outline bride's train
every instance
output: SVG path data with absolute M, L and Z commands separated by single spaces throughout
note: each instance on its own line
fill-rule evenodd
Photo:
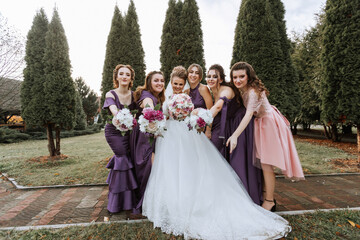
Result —
M 204 134 L 199 134 L 195 131 L 189 131 L 184 122 L 169 120 L 167 124 L 167 130 L 163 137 L 157 137 L 155 158 L 143 201 L 143 214 L 154 223 L 154 227 L 160 227 L 164 232 L 179 235 L 183 234 L 185 238 L 210 239 L 269 239 L 280 238 L 286 235 L 291 229 L 286 220 L 276 214 L 272 213 L 253 203 L 236 174 L 226 161 Z

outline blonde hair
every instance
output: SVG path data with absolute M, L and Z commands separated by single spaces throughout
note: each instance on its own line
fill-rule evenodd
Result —
M 174 67 L 170 75 L 170 81 L 171 83 L 174 77 L 178 77 L 182 79 L 186 82 L 187 77 L 187 73 L 188 74 L 186 69 L 182 66 L 178 66 Z

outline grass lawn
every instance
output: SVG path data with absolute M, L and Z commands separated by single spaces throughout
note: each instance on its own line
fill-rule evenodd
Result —
M 0 144 L 0 172 L 6 173 L 11 177 L 15 178 L 20 185 L 29 186 L 54 185 L 60 184 L 71 185 L 69 184 L 98 183 L 104 183 L 107 177 L 108 171 L 105 167 L 108 159 L 113 154 L 105 139 L 103 130 L 99 133 L 88 135 L 61 139 L 61 152 L 69 157 L 63 160 L 45 161 L 35 161 L 30 159 L 48 155 L 47 144 L 47 140 L 35 140 L 9 144 Z M 355 156 L 338 149 L 304 142 L 296 141 L 296 145 L 302 165 L 304 169 L 305 173 L 328 173 L 343 172 L 328 162 L 332 159 L 356 158 Z
M 93 225 L 85 227 L 71 227 L 60 229 L 48 229 L 21 231 L 0 231 L 0 238 L 3 239 L 105 239 L 176 239 L 184 239 L 180 236 L 175 236 L 162 233 L 160 229 L 153 229 L 151 222 L 143 222 L 142 223 L 124 224 L 117 223 Z M 284 216 L 290 223 L 293 229 L 286 239 L 360 239 L 360 211 L 333 211 L 331 212 L 318 212 L 311 214 L 288 216 Z
M 68 156 L 68 158 L 61 160 L 39 162 L 28 159 L 36 157 L 48 155 L 47 144 L 47 140 L 36 140 L 10 144 L 0 144 L 0 172 L 8 173 L 9 176 L 15 178 L 18 183 L 25 186 L 32 186 L 66 184 L 99 183 L 105 183 L 108 171 L 105 167 L 107 163 L 107 158 L 111 157 L 113 154 L 105 139 L 103 130 L 99 133 L 75 137 L 61 139 L 61 153 Z

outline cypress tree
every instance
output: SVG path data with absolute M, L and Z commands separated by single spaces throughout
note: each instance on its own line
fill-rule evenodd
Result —
M 44 86 L 45 96 L 45 104 L 48 110 L 47 133 L 49 145 L 48 144 L 49 151 L 51 156 L 60 155 L 60 132 L 62 128 L 72 129 L 75 122 L 75 85 L 71 77 L 71 66 L 69 56 L 69 49 L 65 33 L 57 10 L 54 8 L 53 16 L 46 35 L 46 43 L 44 59 L 43 60 L 45 64 L 45 82 Z M 56 144 L 54 144 L 52 131 L 55 130 L 56 136 Z
M 196 0 L 184 0 L 180 17 L 180 25 L 182 29 L 181 36 L 181 47 L 179 52 L 181 65 L 187 68 L 187 67 L 193 63 L 197 63 L 202 67 L 205 73 L 205 64 L 203 44 L 203 35 L 201 27 L 201 22 L 200 17 L 198 11 L 199 9 L 197 5 Z
M 48 30 L 48 20 L 43 9 L 39 10 L 34 17 L 32 26 L 28 33 L 26 45 L 26 56 L 25 54 L 26 67 L 24 70 L 24 80 L 21 89 L 21 112 L 22 117 L 26 122 L 28 126 L 45 126 L 48 111 L 46 106 L 44 104 L 44 98 L 45 94 L 44 89 L 44 80 L 45 82 L 44 73 L 45 65 L 43 61 L 45 50 L 45 37 Z
M 76 89 L 75 94 L 75 125 L 74 129 L 77 130 L 84 130 L 86 127 L 86 116 L 83 107 L 83 105 L 80 93 Z
M 321 24 L 319 21 L 316 26 L 306 31 L 305 35 L 302 39 L 298 39 L 295 45 L 295 49 L 292 55 L 293 61 L 299 74 L 299 83 L 301 98 L 302 100 L 300 113 L 297 120 L 304 125 L 304 129 L 308 129 L 313 122 L 320 121 L 320 109 L 321 105 L 320 92 L 320 82 L 321 72 L 320 68 L 321 42 Z
M 283 53 L 281 47 L 280 34 L 278 24 L 273 14 L 272 6 L 270 0 L 242 0 L 237 20 L 237 24 L 235 30 L 235 35 L 231 65 L 239 61 L 245 61 L 252 65 L 260 79 L 263 81 L 270 93 L 269 98 L 270 103 L 278 107 L 281 112 L 286 111 L 288 103 L 286 94 L 284 90 L 285 80 L 283 79 L 284 67 Z
M 103 106 L 104 101 L 106 93 L 113 88 L 113 71 L 118 64 L 123 62 L 123 57 L 122 52 L 124 52 L 124 20 L 119 10 L 118 6 L 115 6 L 114 12 L 113 16 L 110 30 L 107 41 L 106 49 L 106 53 L 103 70 L 102 76 L 101 91 L 102 92 L 100 105 Z M 105 116 L 108 113 L 102 109 L 101 114 L 103 115 L 103 119 L 106 119 Z
M 182 32 L 182 28 L 180 24 L 180 18 L 182 7 L 182 2 L 180 1 L 176 2 L 176 0 L 169 0 L 165 20 L 163 26 L 161 39 L 160 54 L 161 70 L 164 74 L 165 79 L 167 84 L 170 79 L 171 70 L 176 66 L 181 65 L 180 58 L 180 53 Z
M 284 5 L 281 0 L 270 0 L 269 2 L 272 9 L 272 13 L 276 21 L 278 29 L 280 45 L 282 52 L 282 57 L 281 55 L 283 69 L 281 78 L 285 83 L 284 88 L 287 99 L 285 107 L 283 110 L 283 114 L 286 115 L 291 123 L 294 123 L 296 116 L 299 114 L 301 105 L 301 97 L 299 87 L 299 80 L 298 75 L 293 64 L 290 53 L 292 49 L 291 44 L 286 32 L 286 24 L 284 19 L 285 13 Z M 296 124 L 294 130 L 293 132 L 296 132 Z
M 97 112 L 98 108 L 97 97 L 96 93 L 87 86 L 82 78 L 83 77 L 79 77 L 75 79 L 76 87 L 76 88 L 80 95 L 82 104 L 83 111 L 85 112 L 87 124 L 89 125 L 93 124 L 94 117 Z
M 321 83 L 322 91 L 322 117 L 327 123 L 331 124 L 333 129 L 336 129 L 336 123 L 348 123 L 357 125 L 358 129 L 358 141 L 360 140 L 359 132 L 360 122 L 360 75 L 359 71 L 360 65 L 358 58 L 360 54 L 360 32 L 359 28 L 360 16 L 360 0 L 347 0 L 341 1 L 331 0 L 327 0 L 325 8 L 325 16 L 324 27 L 322 60 L 323 72 L 323 78 Z M 338 140 L 336 136 L 332 140 Z M 360 146 L 358 142 L 358 147 L 360 152 Z
M 136 89 L 137 86 L 143 85 L 145 78 L 145 67 L 146 69 L 144 58 L 144 52 L 142 44 L 141 39 L 140 27 L 138 23 L 138 19 L 134 2 L 130 0 L 130 4 L 125 18 L 125 25 L 124 29 L 125 29 L 124 35 L 125 35 L 124 39 L 125 41 L 124 46 L 124 50 L 121 55 L 125 58 L 122 63 L 131 65 L 135 72 L 135 79 L 133 85 L 133 89 Z

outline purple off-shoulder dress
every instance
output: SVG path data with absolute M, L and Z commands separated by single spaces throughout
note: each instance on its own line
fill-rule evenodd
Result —
M 151 146 L 147 137 L 144 133 L 140 132 L 138 125 L 132 133 L 131 138 L 132 147 L 131 152 L 133 157 L 135 169 L 136 179 L 139 187 L 136 191 L 136 204 L 133 210 L 133 213 L 141 213 L 141 209 L 144 195 L 146 187 L 151 170 L 152 165 L 151 161 L 152 153 L 155 152 L 155 146 L 156 140 L 155 138 Z M 145 89 L 137 102 L 140 107 L 142 101 L 146 98 L 151 98 L 155 107 L 158 102 L 157 98 L 147 91 Z M 143 109 L 139 107 L 138 116 L 142 114 Z
M 229 100 L 225 97 L 222 97 L 224 104 L 215 126 L 215 129 L 212 133 L 212 137 L 214 144 L 227 160 L 242 181 L 242 182 L 252 199 L 256 204 L 260 205 L 262 201 L 262 170 L 254 166 L 255 155 L 254 136 L 254 116 L 250 121 L 248 125 L 238 138 L 236 147 L 230 155 L 229 148 L 225 146 L 227 140 L 235 131 L 245 115 L 246 111 L 245 107 L 239 104 L 235 98 Z
M 207 109 L 205 101 L 201 95 L 199 91 L 199 89 L 200 83 L 193 89 L 190 88 L 189 95 L 194 105 L 194 108 L 202 108 Z
M 108 123 L 105 127 L 105 137 L 114 154 L 114 155 L 109 161 L 106 167 L 110 169 L 108 177 L 106 181 L 109 185 L 108 202 L 107 208 L 109 212 L 116 213 L 125 210 L 132 210 L 136 203 L 135 190 L 137 187 L 136 179 L 133 170 L 133 165 L 130 156 L 130 134 L 126 133 L 123 137 L 120 131 L 116 129 L 113 124 Z M 115 105 L 119 109 L 125 108 L 120 102 L 116 93 L 112 89 L 111 93 L 114 95 L 115 99 L 111 98 L 106 98 L 102 109 L 108 109 L 110 114 L 109 105 Z M 131 104 L 127 107 L 131 110 L 138 108 L 132 98 Z

